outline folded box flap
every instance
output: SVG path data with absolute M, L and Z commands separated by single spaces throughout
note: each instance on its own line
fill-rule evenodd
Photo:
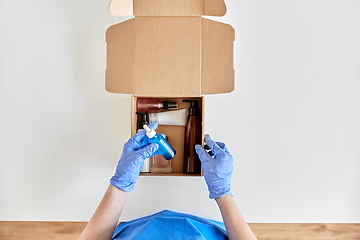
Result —
M 201 96 L 201 91 L 200 87 L 201 69 L 200 65 L 201 61 L 201 37 L 202 17 L 135 17 L 136 21 L 136 38 L 135 42 L 136 46 L 135 55 L 135 80 L 136 78 L 135 93 L 136 96 L 165 96 L 169 97 L 178 96 Z
M 129 16 L 133 15 L 138 16 L 200 16 L 204 15 L 213 16 L 224 16 L 226 12 L 226 6 L 224 0 L 111 0 L 109 7 L 109 11 L 112 15 L 117 16 Z
M 112 26 L 108 28 L 106 32 L 107 52 L 107 63 L 105 89 L 109 92 L 113 93 L 134 94 L 135 90 L 135 78 L 134 74 L 135 60 L 135 41 L 136 35 L 135 31 L 136 19 L 133 18 L 124 22 Z
M 203 24 L 202 33 L 202 66 L 201 73 L 202 71 L 201 84 L 201 94 L 203 95 L 225 93 L 233 92 L 235 86 L 234 84 L 233 53 L 234 49 L 233 48 L 235 37 L 235 31 L 232 26 L 226 24 L 203 18 L 202 20 Z
M 227 93 L 234 90 L 233 46 L 235 35 L 234 29 L 230 25 L 199 17 L 137 17 L 110 27 L 106 32 L 107 50 L 106 90 L 113 93 L 135 94 L 136 96 L 191 97 L 210 94 Z
M 224 16 L 226 13 L 226 5 L 224 1 L 225 0 L 204 0 L 204 4 L 203 15 L 212 16 Z

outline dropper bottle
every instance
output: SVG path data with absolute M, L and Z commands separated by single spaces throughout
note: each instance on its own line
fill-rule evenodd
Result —
M 150 143 L 157 143 L 159 146 L 158 151 L 166 160 L 170 160 L 175 156 L 176 152 L 172 147 L 165 139 L 162 135 L 158 135 L 155 130 L 154 130 L 150 128 L 146 125 L 143 125 L 143 127 L 146 131 L 146 134 Z

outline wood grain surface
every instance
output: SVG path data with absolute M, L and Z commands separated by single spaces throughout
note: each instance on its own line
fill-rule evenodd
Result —
M 341 240 L 351 240 L 360 239 L 360 224 L 313 223 L 249 223 L 250 226 L 259 240 Z M 77 240 L 83 229 L 84 229 L 87 223 L 85 222 L 24 222 L 12 221 L 8 222 L 4 221 L 0 223 L 0 240 Z
M 0 240 L 76 240 L 79 236 L 85 227 L 87 223 L 85 222 L 22 222 L 14 221 L 12 222 L 0 222 Z
M 325 223 L 327 224 L 319 223 L 253 223 L 249 224 L 251 228 L 259 240 L 273 240 L 277 239 L 282 240 L 349 240 L 360 239 L 360 224 L 345 224 Z

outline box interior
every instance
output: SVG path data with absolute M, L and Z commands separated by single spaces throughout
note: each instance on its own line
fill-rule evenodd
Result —
M 185 130 L 185 126 L 167 125 L 159 125 L 156 131 L 158 135 L 159 134 L 164 134 L 168 137 L 168 141 L 171 146 L 176 150 L 176 154 L 172 160 L 172 173 L 167 174 L 161 173 L 141 173 L 141 175 L 146 176 L 157 176 L 161 175 L 168 176 L 202 176 L 202 172 L 199 174 L 186 174 L 183 172 L 184 158 L 184 148 Z M 182 102 L 182 100 L 187 99 L 198 100 L 199 112 L 202 123 L 202 130 L 201 134 L 202 138 L 202 144 L 203 146 L 204 124 L 204 101 L 203 97 L 191 97 L 193 98 L 185 97 L 180 98 L 157 98 L 161 101 L 172 101 L 178 103 L 178 109 L 175 110 L 188 109 L 191 104 Z M 136 134 L 137 130 L 138 115 L 136 114 L 137 110 L 137 106 L 136 105 L 138 97 L 132 95 L 131 112 L 131 135 Z M 161 155 L 159 157 L 163 158 Z

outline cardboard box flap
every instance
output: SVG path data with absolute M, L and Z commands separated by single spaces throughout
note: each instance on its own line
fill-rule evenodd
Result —
M 201 68 L 200 64 L 201 60 L 201 36 L 200 32 L 202 25 L 202 17 L 136 17 L 136 24 L 135 77 L 136 81 L 135 90 L 135 95 L 140 96 L 145 96 L 150 94 L 156 96 L 201 96 L 200 88 Z
M 117 16 L 129 16 L 133 15 L 138 16 L 200 16 L 204 15 L 213 16 L 224 16 L 226 12 L 226 6 L 224 0 L 111 0 L 109 7 L 109 11 L 112 15 Z
M 232 26 L 226 24 L 203 18 L 202 21 L 202 58 L 201 81 L 201 94 L 203 95 L 225 93 L 233 92 L 235 85 L 234 86 L 233 52 L 233 46 L 235 38 L 235 31 Z
M 234 29 L 230 25 L 199 17 L 190 17 L 137 17 L 112 26 L 106 32 L 107 49 L 106 90 L 113 93 L 133 94 L 137 96 L 168 97 L 197 97 L 203 95 L 223 93 L 228 93 L 234 90 L 233 47 L 235 35 Z
M 210 16 L 223 16 L 225 15 L 227 10 L 226 7 L 224 0 L 204 0 L 204 4 L 203 15 Z
M 117 93 L 130 94 L 134 94 L 135 90 L 135 78 L 134 74 L 135 62 L 135 42 L 136 36 L 135 19 L 131 19 L 122 23 L 114 25 L 108 28 L 106 32 L 107 52 L 107 63 L 106 76 L 105 89 L 110 92 L 113 92 L 115 88 Z
M 128 94 L 134 94 L 137 96 L 162 96 L 166 97 L 173 96 L 201 96 L 201 68 L 200 64 L 201 60 L 201 35 L 202 17 L 175 17 L 171 18 L 163 17 L 137 17 L 112 26 L 106 31 L 107 53 L 107 59 L 106 80 L 105 87 L 108 92 Z

